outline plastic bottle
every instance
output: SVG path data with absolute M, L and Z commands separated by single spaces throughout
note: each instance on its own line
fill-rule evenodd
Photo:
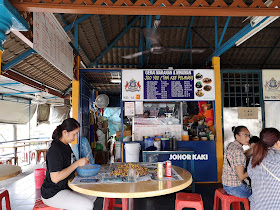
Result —
M 173 150 L 173 151 L 177 151 L 177 141 L 175 136 L 173 136 L 172 139 L 172 144 L 173 148 L 172 146 Z

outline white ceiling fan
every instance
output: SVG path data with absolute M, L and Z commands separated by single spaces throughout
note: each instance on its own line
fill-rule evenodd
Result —
M 179 52 L 184 53 L 188 52 L 197 53 L 201 53 L 205 51 L 207 49 L 197 48 L 188 49 L 174 48 L 168 48 L 163 46 L 160 42 L 160 38 L 158 33 L 157 30 L 160 24 L 160 20 L 156 20 L 155 19 L 153 28 L 145 28 L 144 31 L 144 35 L 147 40 L 148 38 L 151 44 L 151 48 L 149 50 L 145 50 L 140 52 L 136 52 L 136 53 L 123 56 L 121 57 L 125 59 L 130 59 L 150 53 L 155 54 L 161 54 L 165 52 Z

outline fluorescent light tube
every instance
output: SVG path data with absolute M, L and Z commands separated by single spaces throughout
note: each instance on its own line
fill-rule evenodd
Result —
M 111 79 L 111 82 L 114 83 L 121 83 L 121 79 Z
M 268 20 L 266 20 L 258 26 L 253 29 L 241 38 L 235 43 L 237 47 L 238 46 L 240 45 L 244 42 L 257 33 L 280 17 L 278 16 L 272 16 L 268 18 L 266 19 Z

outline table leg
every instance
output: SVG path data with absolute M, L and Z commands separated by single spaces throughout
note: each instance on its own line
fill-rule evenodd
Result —
M 14 154 L 14 165 L 16 165 L 17 153 L 17 147 L 15 147 Z
M 128 209 L 129 210 L 134 210 L 134 200 L 135 199 L 131 198 L 126 199 L 128 200 L 128 205 L 127 203 Z

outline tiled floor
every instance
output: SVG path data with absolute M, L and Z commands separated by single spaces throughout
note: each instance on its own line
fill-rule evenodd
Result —
M 36 198 L 40 196 L 40 190 L 35 190 L 35 183 L 34 174 L 32 171 L 40 166 L 36 165 L 33 169 L 30 169 L 32 173 L 25 172 L 25 176 L 20 179 L 16 177 L 9 179 L 14 181 L 0 181 L 0 187 L 7 189 L 9 191 L 11 206 L 12 210 L 32 210 L 35 203 Z M 167 195 L 156 197 L 141 199 L 135 199 L 135 210 L 175 210 L 175 193 Z M 196 192 L 202 195 L 205 210 L 213 210 L 214 196 L 215 189 L 222 186 L 218 184 L 196 184 Z M 94 210 L 102 210 L 103 198 L 98 198 L 95 202 L 95 206 Z M 5 203 L 3 201 L 2 205 Z M 9 184 L 5 184 L 5 182 Z M 185 192 L 189 192 L 188 190 Z

